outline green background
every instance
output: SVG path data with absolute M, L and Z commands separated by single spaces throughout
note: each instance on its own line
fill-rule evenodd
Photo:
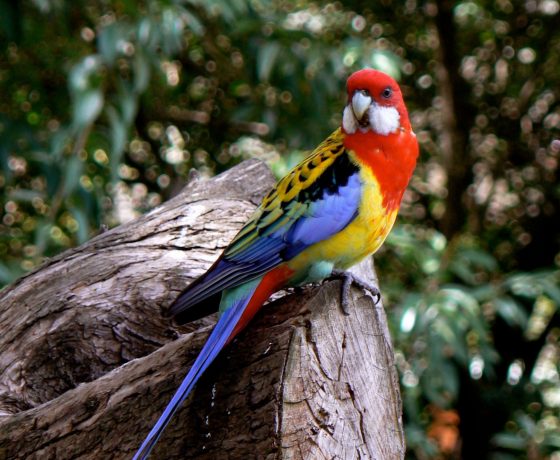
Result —
M 112 227 L 140 215 L 179 191 L 192 168 L 211 176 L 251 156 L 267 161 L 279 177 L 339 125 L 345 100 L 344 81 L 352 71 L 368 66 L 388 72 L 400 82 L 421 148 L 421 159 L 404 200 L 396 228 L 375 258 L 394 340 L 403 396 L 408 459 L 560 459 L 560 315 L 560 189 L 558 173 L 560 143 L 560 2 L 553 0 L 447 2 L 406 0 L 325 2 L 257 0 L 171 1 L 0 0 L 0 284 L 8 284 L 56 253 L 88 240 L 105 226 Z

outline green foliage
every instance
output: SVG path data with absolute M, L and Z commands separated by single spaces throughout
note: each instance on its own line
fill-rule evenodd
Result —
M 360 57 L 366 45 L 352 37 L 335 44 L 308 25 L 316 7 L 286 15 L 285 7 L 270 1 L 255 2 L 201 1 L 172 2 L 153 0 L 137 4 L 119 0 L 105 6 L 88 2 L 69 3 L 1 4 L 5 17 L 17 17 L 16 26 L 3 28 L 2 80 L 4 101 L 0 113 L 0 129 L 3 135 L 0 151 L 2 205 L 6 213 L 0 244 L 0 282 L 9 283 L 43 259 L 92 236 L 102 224 L 112 226 L 145 211 L 173 193 L 193 166 L 210 175 L 236 162 L 241 154 L 234 143 L 242 136 L 263 136 L 279 140 L 281 149 L 313 146 L 339 123 L 340 115 L 333 116 L 332 105 L 340 105 L 342 84 L 350 66 L 364 66 L 372 63 Z M 326 16 L 330 33 L 344 34 L 348 28 L 345 11 L 331 7 L 333 14 Z M 394 68 L 391 51 L 384 51 L 385 65 Z M 299 119 L 306 119 L 304 130 Z
M 267 160 L 280 177 L 340 123 L 345 78 L 354 69 L 372 65 L 399 79 L 421 147 L 421 159 L 402 206 L 399 223 L 376 258 L 396 348 L 396 363 L 401 375 L 409 457 L 418 458 L 472 458 L 555 458 L 559 456 L 560 262 L 558 161 L 560 154 L 559 4 L 556 0 L 533 2 L 395 2 L 285 2 L 273 0 L 146 0 L 76 1 L 37 0 L 30 2 L 0 2 L 0 284 L 8 283 L 37 266 L 43 259 L 89 239 L 104 225 L 115 226 L 152 208 L 181 188 L 191 167 L 211 176 L 250 156 Z
M 535 426 L 529 433 L 519 422 L 510 423 L 508 432 L 496 434 L 492 440 L 496 447 L 508 450 L 517 445 L 522 452 L 536 438 L 543 438 L 540 452 L 544 455 L 555 451 L 553 432 L 558 429 L 557 403 L 560 393 L 557 373 L 542 376 L 542 366 L 558 367 L 558 357 L 543 353 L 530 365 L 522 360 L 520 354 L 498 354 L 495 333 L 496 324 L 504 324 L 518 332 L 514 334 L 527 343 L 543 340 L 551 329 L 553 316 L 558 314 L 560 270 L 518 273 L 502 273 L 495 258 L 480 248 L 480 243 L 469 236 L 449 245 L 444 236 L 436 231 L 405 225 L 393 230 L 386 243 L 385 252 L 378 265 L 386 300 L 390 304 L 398 304 L 389 316 L 396 345 L 396 363 L 401 375 L 409 445 L 421 457 L 431 455 L 428 440 L 421 436 L 434 422 L 428 408 L 453 408 L 461 390 L 460 380 L 466 372 L 480 390 L 491 383 L 503 389 L 502 398 L 513 414 L 523 413 L 525 401 L 511 400 L 511 392 L 516 386 L 525 387 L 526 393 L 534 393 L 542 409 L 532 414 Z M 560 329 L 554 328 L 548 338 L 553 344 L 560 334 Z

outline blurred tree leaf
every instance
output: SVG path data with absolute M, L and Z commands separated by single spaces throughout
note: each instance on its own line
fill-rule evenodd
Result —
M 509 325 L 513 327 L 515 326 L 523 328 L 527 326 L 528 317 L 526 312 L 520 304 L 510 296 L 497 297 L 493 302 L 495 303 L 497 312 Z

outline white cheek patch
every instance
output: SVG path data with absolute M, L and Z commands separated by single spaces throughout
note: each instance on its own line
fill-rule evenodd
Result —
M 369 108 L 368 114 L 369 116 L 369 123 L 373 131 L 381 135 L 387 135 L 396 131 L 400 125 L 400 115 L 395 107 L 387 107 L 374 104 Z
M 351 107 L 348 104 L 343 111 L 342 127 L 346 133 L 351 134 L 355 133 L 358 126 L 358 124 Z

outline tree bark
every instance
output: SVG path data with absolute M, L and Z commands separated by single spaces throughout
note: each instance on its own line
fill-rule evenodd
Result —
M 39 458 L 73 459 L 130 458 L 158 418 L 202 346 L 215 320 L 215 315 L 185 326 L 174 325 L 161 314 L 186 284 L 207 269 L 251 213 L 254 206 L 273 182 L 269 170 L 261 163 L 250 160 L 212 180 L 191 182 L 181 194 L 139 219 L 97 236 L 86 244 L 54 258 L 0 293 L 0 404 L 0 459 Z M 203 376 L 162 437 L 152 458 L 241 459 L 404 459 L 400 394 L 386 318 L 380 302 L 376 306 L 371 296 L 355 287 L 351 291 L 351 308 L 347 317 L 340 307 L 340 281 L 298 289 L 271 302 L 223 353 Z M 360 276 L 377 282 L 370 260 L 358 266 Z
M 472 181 L 472 170 L 473 160 L 467 148 L 468 133 L 473 123 L 473 112 L 466 99 L 470 93 L 470 89 L 460 74 L 460 57 L 457 51 L 458 36 L 453 13 L 455 2 L 448 0 L 436 0 L 438 12 L 435 18 L 435 24 L 439 39 L 438 58 L 439 63 L 436 74 L 441 97 L 442 125 L 439 134 L 440 146 L 443 156 L 443 162 L 447 175 L 447 194 L 445 200 L 445 212 L 441 220 L 441 231 L 450 240 L 459 233 L 467 221 L 469 204 L 465 201 L 470 199 L 465 192 Z

